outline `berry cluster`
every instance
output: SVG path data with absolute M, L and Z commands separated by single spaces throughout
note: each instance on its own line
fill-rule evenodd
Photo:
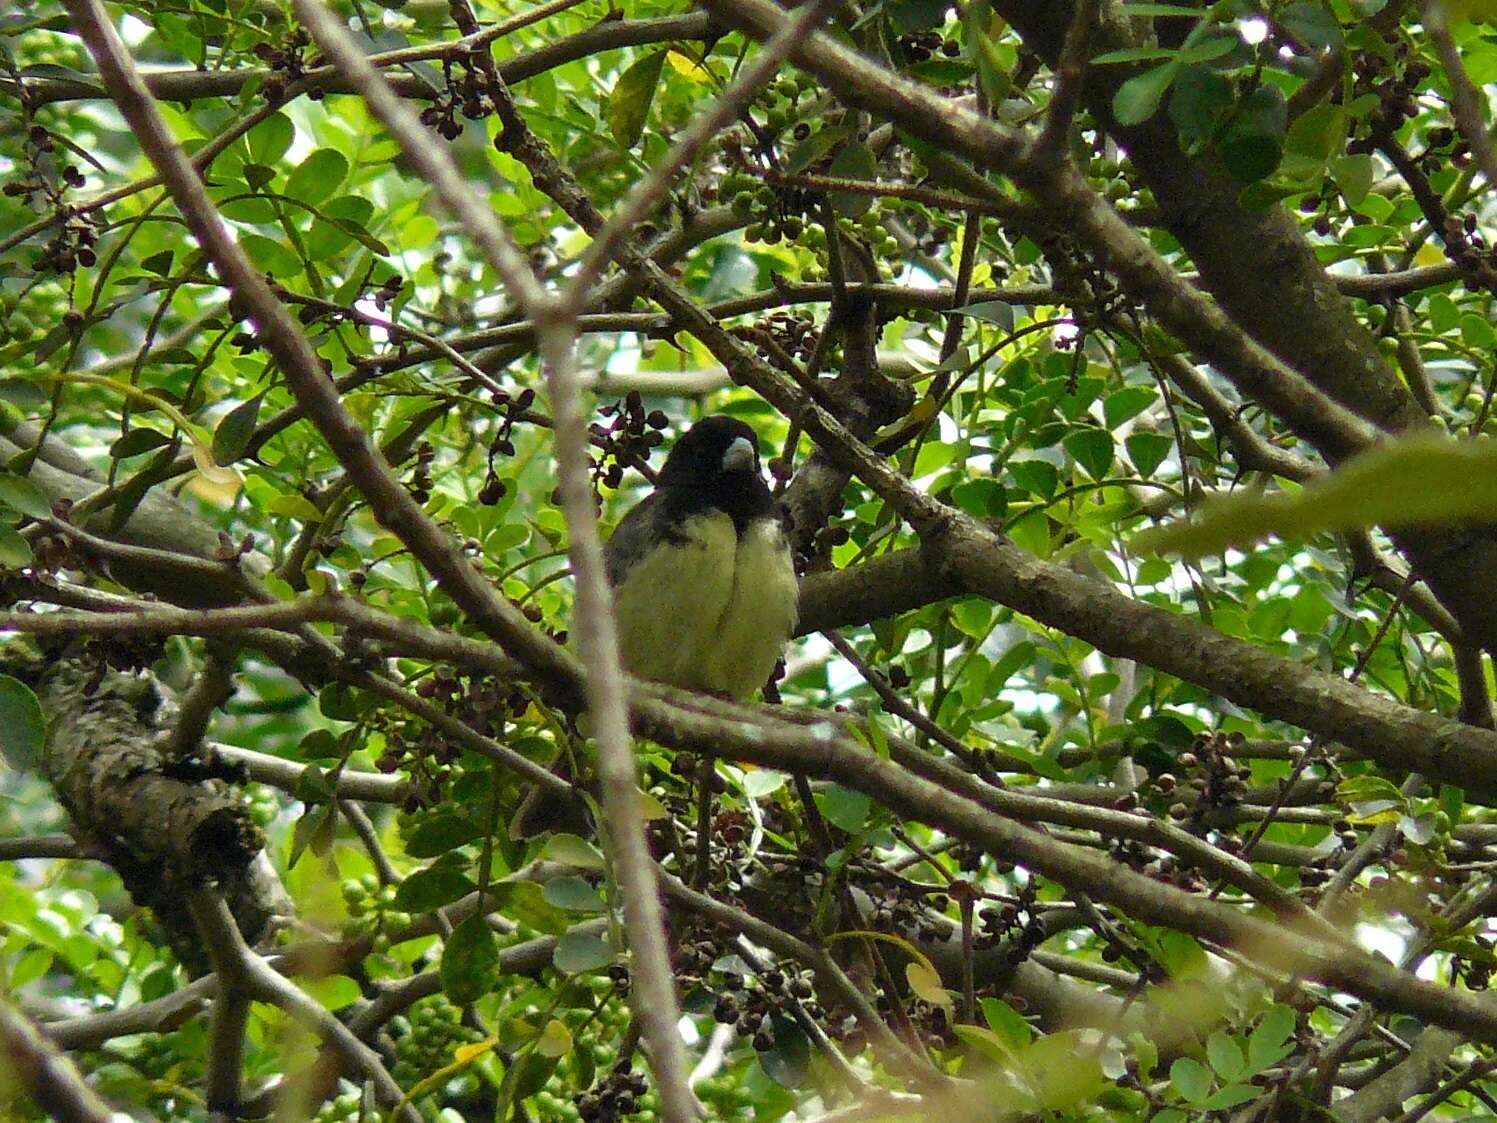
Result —
M 815 992 L 809 974 L 799 972 L 790 974 L 778 969 L 769 969 L 755 979 L 731 972 L 723 974 L 722 988 L 713 1006 L 713 1017 L 718 1023 L 733 1026 L 741 1036 L 747 1036 L 753 1049 L 761 1053 L 774 1049 L 776 1042 L 776 1022 L 788 1019 L 788 1008 L 792 1001 L 810 1018 L 820 1021 L 826 1013 L 815 999 Z
M 452 1063 L 454 1048 L 482 1040 L 484 1035 L 478 1030 L 462 1023 L 462 1010 L 441 994 L 416 1002 L 406 1018 L 407 1032 L 396 1038 L 395 1047 L 396 1061 L 390 1073 L 403 1088 L 410 1088 L 435 1071 Z
M 778 188 L 762 183 L 749 173 L 735 171 L 725 175 L 719 187 L 720 197 L 730 206 L 736 216 L 748 223 L 745 233 L 746 241 L 773 244 L 784 242 L 800 243 L 807 234 L 806 243 L 814 248 L 817 238 L 824 246 L 824 234 L 814 219 L 808 224 L 807 219 L 817 206 L 816 196 L 811 192 L 797 188 Z M 796 128 L 811 128 L 803 123 Z
M 1451 962 L 1452 975 L 1460 980 L 1471 990 L 1484 990 L 1488 988 L 1497 960 L 1493 953 L 1494 941 L 1491 936 L 1474 936 L 1466 954 L 1454 956 Z
M 499 477 L 494 468 L 496 456 L 514 457 L 516 450 L 512 435 L 515 424 L 529 412 L 536 399 L 535 390 L 526 387 L 513 396 L 502 390 L 495 390 L 492 394 L 493 400 L 503 413 L 498 430 L 488 444 L 486 476 L 478 494 L 479 502 L 487 506 L 496 505 L 507 494 L 507 486 Z
M 367 874 L 358 879 L 348 878 L 341 883 L 340 892 L 351 919 L 348 927 L 350 935 L 358 936 L 397 931 L 409 927 L 412 922 L 411 914 L 395 909 L 396 887 L 392 885 L 381 886 L 374 874 Z
M 1475 214 L 1468 214 L 1462 217 L 1446 216 L 1443 234 L 1446 256 L 1466 273 L 1472 286 L 1497 291 L 1497 247 L 1488 246 L 1478 228 Z
M 810 313 L 780 310 L 769 314 L 757 322 L 756 328 L 770 337 L 790 356 L 805 361 L 810 359 L 815 350 L 821 334 Z
M 1246 795 L 1251 771 L 1230 755 L 1230 751 L 1240 746 L 1244 739 L 1240 733 L 1218 733 L 1196 736 L 1191 750 L 1180 754 L 1177 762 L 1189 775 L 1183 784 L 1174 774 L 1164 773 L 1155 778 L 1154 783 L 1161 793 L 1178 796 L 1169 808 L 1169 816 L 1190 828 L 1198 828 L 1212 811 L 1233 807 L 1241 803 Z
M 400 274 L 393 274 L 387 278 L 369 295 L 378 310 L 384 312 L 398 297 L 405 283 L 405 279 Z
M 425 504 L 430 499 L 432 484 L 430 469 L 436 455 L 435 449 L 431 442 L 423 440 L 418 447 L 416 454 L 416 463 L 407 482 L 407 488 L 413 500 L 419 504 Z
M 457 114 L 469 120 L 483 119 L 495 113 L 496 107 L 487 89 L 488 79 L 480 67 L 476 55 L 457 58 L 443 57 L 444 87 L 436 93 L 434 102 L 421 112 L 420 119 L 423 124 L 434 129 L 447 140 L 455 140 L 464 131 Z M 455 61 L 461 68 L 461 74 L 455 78 L 453 71 Z
M 590 433 L 596 446 L 601 449 L 601 456 L 594 459 L 591 466 L 591 477 L 595 489 L 601 484 L 613 490 L 622 485 L 625 467 L 647 465 L 652 452 L 664 443 L 663 430 L 669 426 L 669 417 L 661 410 L 646 411 L 639 391 L 632 391 L 621 401 L 598 410 L 608 423 L 592 423 Z
M 338 1123 L 372 1117 L 372 1110 L 369 1116 L 365 1114 L 366 1107 L 363 1094 L 356 1091 L 346 1091 L 325 1102 L 312 1117 L 311 1123 Z
M 8 181 L 1 190 L 5 196 L 21 199 L 34 210 L 52 209 L 58 218 L 57 231 L 48 241 L 34 264 L 38 271 L 71 273 L 79 266 L 90 267 L 97 262 L 95 247 L 99 233 L 98 221 L 89 214 L 79 212 L 66 203 L 66 193 L 85 186 L 85 177 L 74 164 L 56 165 L 56 145 L 51 133 L 42 125 L 32 125 L 25 135 L 22 160 L 17 163 L 26 169 L 19 177 Z
M 402 770 L 407 773 L 408 783 L 403 808 L 409 815 L 438 804 L 462 754 L 462 747 L 434 727 L 415 720 L 394 720 L 385 725 L 386 748 L 375 761 L 377 769 L 387 774 Z M 437 704 L 458 721 L 484 736 L 491 735 L 503 722 L 526 712 L 530 699 L 521 691 L 490 676 L 464 677 L 444 663 L 416 685 L 415 690 L 420 697 Z
M 962 51 L 961 44 L 935 30 L 923 30 L 909 33 L 900 37 L 899 42 L 909 60 L 913 63 L 925 62 L 939 54 L 949 59 L 959 57 Z
M 272 71 L 263 83 L 262 90 L 267 102 L 274 107 L 286 100 L 287 86 L 304 78 L 309 65 L 305 56 L 311 41 L 309 34 L 302 28 L 296 28 L 287 34 L 283 47 L 267 42 L 257 43 L 251 51 Z M 313 87 L 307 91 L 307 96 L 313 100 L 321 99 L 322 91 Z
M 979 950 L 992 949 L 1006 942 L 1005 961 L 1009 966 L 1017 966 L 1045 941 L 1048 935 L 1037 902 L 1037 886 L 1032 882 L 1028 882 L 1015 889 L 1014 899 L 1001 905 L 990 905 L 979 910 L 977 915 L 983 931 L 974 938 L 974 947 Z
M 1354 98 L 1370 93 L 1377 97 L 1379 103 L 1367 120 L 1368 132 L 1352 141 L 1347 148 L 1349 154 L 1370 153 L 1381 143 L 1394 135 L 1407 120 L 1416 116 L 1419 110 L 1416 96 L 1418 88 L 1432 73 L 1432 67 L 1421 58 L 1411 58 L 1409 44 L 1399 42 L 1394 48 L 1393 74 L 1384 74 L 1382 62 L 1371 52 L 1360 52 L 1354 64 Z
M 624 1058 L 616 1063 L 605 1078 L 594 1087 L 578 1095 L 574 1102 L 579 1119 L 587 1123 L 615 1123 L 636 1114 L 643 1105 L 648 1086 L 644 1074 L 633 1071 L 632 1060 Z

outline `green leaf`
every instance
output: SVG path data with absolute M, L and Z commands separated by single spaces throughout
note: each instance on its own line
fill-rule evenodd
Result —
M 1346 110 L 1339 105 L 1321 104 L 1309 108 L 1297 118 L 1286 134 L 1284 146 L 1285 151 L 1305 158 L 1314 165 L 1323 165 L 1344 147 L 1348 126 Z
M 333 683 L 322 688 L 318 694 L 318 707 L 323 716 L 339 721 L 358 721 L 365 709 L 360 703 L 360 696 L 353 688 L 341 683 Z
M 458 869 L 440 864 L 416 871 L 402 881 L 396 892 L 396 905 L 399 910 L 413 913 L 427 912 L 458 900 L 477 889 L 472 879 Z
M 1002 518 L 1007 510 L 1007 492 L 999 481 L 991 479 L 976 479 L 959 482 L 951 490 L 951 499 L 966 512 L 980 518 Z
M 1113 112 L 1119 124 L 1125 127 L 1141 124 L 1155 114 L 1178 72 L 1180 64 L 1177 60 L 1171 59 L 1143 73 L 1130 78 L 1119 87 L 1113 98 Z
M 968 3 L 958 9 L 977 70 L 980 85 L 990 105 L 1001 105 L 1007 99 L 1012 88 L 1007 62 L 992 39 L 1003 27 L 991 13 L 990 6 L 985 3 Z
M 0 568 L 22 569 L 33 561 L 33 553 L 29 542 L 16 528 L 8 524 L 0 523 Z
M 1211 1111 L 1221 1111 L 1250 1101 L 1262 1094 L 1262 1090 L 1250 1084 L 1231 1084 L 1218 1090 L 1203 1101 L 1202 1108 Z
M 852 141 L 843 147 L 833 159 L 827 172 L 830 176 L 843 179 L 872 182 L 877 179 L 877 163 L 871 149 L 862 141 Z M 870 209 L 874 200 L 872 195 L 843 192 L 832 192 L 828 196 L 834 208 L 841 214 L 851 218 L 858 218 Z
M 1343 42 L 1342 28 L 1335 15 L 1325 3 L 1301 0 L 1286 7 L 1275 17 L 1284 27 L 1309 46 L 1318 50 L 1339 49 Z
M 1095 66 L 1111 65 L 1162 60 L 1173 60 L 1177 58 L 1178 51 L 1167 47 L 1129 47 L 1115 50 L 1099 54 L 1090 60 L 1090 65 Z
M 266 394 L 262 392 L 235 407 L 222 417 L 214 431 L 212 443 L 212 453 L 215 463 L 226 466 L 239 459 L 245 452 L 254 434 L 259 411 Z
M 302 854 L 309 849 L 314 855 L 324 856 L 329 852 L 336 833 L 336 808 L 333 802 L 309 804 L 304 812 L 297 820 L 293 829 L 288 864 L 293 867 L 297 864 Z M 308 781 L 308 773 L 303 773 L 302 782 Z
M 37 697 L 31 689 L 19 680 L 9 675 L 0 674 L 0 753 L 12 769 L 18 772 L 34 772 L 40 764 L 46 729 L 46 720 Z
M 52 504 L 38 486 L 28 478 L 7 472 L 0 472 L 0 504 L 21 514 L 37 519 L 49 519 L 52 514 Z
M 565 1056 L 572 1051 L 574 1043 L 571 1033 L 560 1019 L 551 1018 L 536 1041 L 536 1050 L 541 1056 L 549 1058 L 559 1058 Z
M 1398 787 L 1383 777 L 1372 775 L 1363 775 L 1348 778 L 1337 785 L 1336 794 L 1340 802 L 1369 802 L 1375 800 L 1384 800 L 1401 805 L 1406 805 L 1407 798 Z
M 1218 141 L 1218 150 L 1229 172 L 1245 184 L 1263 179 L 1277 169 L 1282 158 L 1287 127 L 1287 102 L 1277 86 L 1266 85 L 1253 90 L 1227 125 Z
M 962 315 L 994 324 L 1006 331 L 1013 331 L 1015 327 L 1015 313 L 1012 305 L 1003 301 L 986 301 L 964 306 L 954 311 Z
M 1497 446 L 1489 442 L 1457 442 L 1441 434 L 1421 434 L 1386 442 L 1343 463 L 1333 472 L 1310 483 L 1297 493 L 1243 493 L 1204 501 L 1197 521 L 1182 520 L 1141 532 L 1134 540 L 1140 550 L 1196 557 L 1253 542 L 1272 534 L 1292 539 L 1368 526 L 1398 527 L 1463 521 L 1486 522 L 1497 520 Z
M 1210 1093 L 1211 1075 L 1207 1068 L 1192 1058 L 1185 1057 L 1177 1059 L 1170 1067 L 1170 1082 L 1186 1101 L 1194 1105 L 1202 1105 Z
M 305 522 L 320 522 L 324 514 L 309 500 L 302 496 L 293 494 L 284 494 L 276 496 L 268 501 L 265 508 L 268 514 L 292 518 Z
M 168 249 L 151 255 L 141 261 L 139 267 L 145 271 L 165 277 L 170 275 L 174 259 L 174 250 Z
M 619 76 L 604 108 L 604 118 L 614 139 L 624 148 L 631 148 L 641 137 L 655 93 L 667 52 L 661 50 L 652 52 L 635 61 Z
M 423 817 L 411 831 L 405 841 L 405 850 L 408 855 L 415 858 L 429 858 L 436 857 L 482 837 L 482 828 L 473 819 L 449 810 Z
M 906 33 L 941 27 L 945 21 L 945 14 L 950 5 L 948 0 L 898 0 L 889 10 L 894 22 L 901 32 Z
M 1014 1063 L 1015 1049 L 1001 1037 L 989 1029 L 974 1025 L 956 1024 L 952 1028 L 957 1037 L 971 1049 L 997 1064 L 1006 1066 Z
M 575 923 L 575 918 L 545 900 L 543 888 L 532 880 L 507 881 L 491 886 L 490 891 L 495 910 L 516 922 L 548 934 L 561 934 Z
M 1366 199 L 1374 180 L 1375 168 L 1370 154 L 1359 153 L 1337 157 L 1330 162 L 1330 171 L 1349 205 L 1357 207 Z
M 1020 487 L 1031 494 L 1048 499 L 1053 497 L 1058 487 L 1059 473 L 1055 466 L 1046 461 L 1033 459 L 1012 461 L 1008 466 L 1009 474 Z
M 303 264 L 300 258 L 282 243 L 258 234 L 244 233 L 239 236 L 239 242 L 258 270 L 276 277 L 293 277 L 303 273 Z
M 247 185 L 254 191 L 260 191 L 275 180 L 277 173 L 275 168 L 266 165 L 255 163 L 247 163 L 242 167 L 241 172 Z M 263 221 L 274 221 L 274 209 L 267 207 L 264 211 L 269 217 Z M 252 219 L 246 219 L 241 215 L 232 215 L 225 209 L 225 214 L 238 220 L 256 221 Z
M 547 840 L 543 854 L 552 861 L 587 870 L 601 871 L 606 868 L 606 862 L 602 853 L 590 843 L 574 834 L 562 832 L 555 834 Z
M 1186 17 L 1197 19 L 1202 16 L 1201 8 L 1180 4 L 1141 2 L 1125 2 L 1122 6 L 1122 13 L 1129 18 L 1138 17 Z
M 560 936 L 553 953 L 552 962 L 557 969 L 565 974 L 576 974 L 594 971 L 614 961 L 615 955 L 607 940 L 593 931 L 573 928 Z
M 745 774 L 742 786 L 745 795 L 752 799 L 762 799 L 783 787 L 788 780 L 786 773 L 770 769 L 756 769 Z
M 1033 1040 L 1033 1030 L 1023 1016 L 1009 1004 L 997 998 L 985 997 L 979 1001 L 984 1018 L 993 1033 L 1011 1048 L 1018 1049 L 1025 1047 Z
M 1240 44 L 1240 38 L 1234 33 L 1213 35 L 1193 45 L 1183 47 L 1178 53 L 1177 58 L 1182 65 L 1208 62 L 1220 58 L 1234 50 Z
M 170 438 L 155 430 L 141 426 L 134 428 L 113 442 L 109 451 L 111 459 L 122 460 L 162 447 L 170 443 Z
M 1190 154 L 1198 153 L 1214 135 L 1222 120 L 1233 104 L 1233 94 L 1230 82 L 1218 72 L 1200 64 L 1183 67 L 1175 82 L 1169 105 L 1169 114 L 1176 127 L 1182 147 Z
M 1239 1079 L 1245 1072 L 1245 1064 L 1242 1048 L 1234 1037 L 1222 1031 L 1216 1031 L 1207 1039 L 1207 1055 L 1211 1065 L 1222 1081 L 1229 1082 Z
M 790 174 L 802 172 L 818 161 L 840 143 L 857 132 L 853 125 L 837 125 L 820 128 L 795 146 L 790 152 L 785 161 L 785 171 Z
M 817 793 L 816 801 L 826 819 L 834 825 L 850 834 L 856 834 L 864 828 L 872 802 L 871 797 L 864 793 L 847 788 L 839 784 L 832 784 Z
M 340 152 L 329 148 L 322 148 L 315 151 L 295 166 L 289 174 L 285 188 L 285 195 L 309 204 L 316 204 L 329 198 L 339 189 L 349 172 L 348 161 Z
M 603 912 L 606 906 L 598 892 L 591 884 L 582 878 L 574 876 L 562 876 L 549 879 L 543 886 L 543 896 L 545 901 L 552 906 L 572 912 L 594 913 Z
M 455 1004 L 462 1005 L 475 1001 L 493 987 L 498 963 L 498 948 L 494 932 L 489 927 L 486 917 L 480 914 L 469 917 L 457 926 L 445 942 L 439 972 L 444 992 Z
M 1152 1039 L 1141 1033 L 1136 1032 L 1129 1035 L 1128 1041 L 1133 1048 L 1139 1071 L 1139 1078 L 1145 1081 L 1150 1080 L 1158 1062 L 1158 1047 Z
M 309 977 L 300 980 L 299 985 L 327 1010 L 337 1010 L 350 1005 L 360 999 L 361 993 L 358 983 L 348 976 L 339 974 Z
M 10 988 L 19 989 L 39 980 L 47 975 L 52 968 L 56 958 L 53 952 L 40 948 L 34 948 L 20 957 L 8 973 L 7 983 Z
M 939 972 L 927 963 L 922 963 L 918 960 L 910 960 L 904 967 L 904 980 L 910 984 L 910 993 L 933 1006 L 939 1006 L 950 1014 L 952 1006 L 951 993 L 943 987 Z
M 1113 463 L 1113 444 L 1111 434 L 1100 429 L 1077 429 L 1067 434 L 1062 440 L 1062 444 L 1093 480 L 1100 481 L 1106 477 Z
M 796 1023 L 781 1015 L 775 1014 L 772 1019 L 774 1045 L 769 1049 L 759 1054 L 760 1064 L 766 1074 L 780 1087 L 793 1090 L 804 1084 L 810 1072 L 810 1044 L 804 1033 Z
M 321 759 L 341 759 L 343 753 L 338 740 L 329 729 L 322 728 L 311 730 L 300 742 L 297 748 L 297 757 L 307 762 Z
M 1104 419 L 1108 429 L 1114 429 L 1136 416 L 1158 399 L 1158 392 L 1154 387 L 1140 386 L 1129 386 L 1110 394 L 1104 401 L 1103 406 Z
M 1497 347 L 1497 334 L 1485 316 L 1469 313 L 1461 315 L 1460 326 L 1462 340 L 1473 348 L 1489 351 Z
M 337 793 L 335 781 L 328 771 L 314 765 L 303 770 L 293 786 L 293 795 L 304 803 L 326 803 L 331 801 Z
M 248 153 L 247 162 L 269 166 L 277 163 L 290 148 L 296 132 L 291 121 L 285 114 L 277 112 L 254 126 L 245 136 L 244 143 Z
M 558 1058 L 548 1057 L 537 1051 L 531 1051 L 510 1070 L 516 1074 L 512 1097 L 517 1100 L 527 1099 L 543 1089 L 560 1063 Z M 506 1113 L 495 1118 L 508 1118 Z
M 1036 1107 L 1042 1111 L 1064 1112 L 1081 1103 L 1092 1104 L 1106 1082 L 1096 1050 L 1086 1048 L 1073 1031 L 1061 1031 L 1038 1038 L 1025 1050 L 1017 1066 L 1033 1095 Z
M 1022 668 L 1032 665 L 1035 659 L 1036 647 L 1032 641 L 1022 640 L 1010 647 L 997 661 L 990 670 L 984 687 L 986 694 L 994 695 L 1005 686 L 1010 678 Z
M 1168 455 L 1173 445 L 1173 441 L 1165 435 L 1153 433 L 1133 433 L 1126 438 L 1124 443 L 1131 461 L 1141 476 L 1151 476 Z
M 111 512 L 109 524 L 111 532 L 118 532 L 129 520 L 147 493 L 169 470 L 174 457 L 173 450 L 169 447 L 163 448 L 120 488 Z

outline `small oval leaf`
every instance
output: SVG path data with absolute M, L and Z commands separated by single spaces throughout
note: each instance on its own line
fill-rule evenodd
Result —
M 0 752 L 13 770 L 20 771 L 34 771 L 40 763 L 46 728 L 46 720 L 37 697 L 30 688 L 12 676 L 0 674 Z

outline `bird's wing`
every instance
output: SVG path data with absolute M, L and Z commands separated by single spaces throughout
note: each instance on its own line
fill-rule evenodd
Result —
M 663 492 L 655 492 L 633 507 L 620 522 L 604 547 L 607 579 L 612 587 L 618 588 L 623 582 L 630 568 L 642 557 L 653 541 L 657 539 L 665 513 Z

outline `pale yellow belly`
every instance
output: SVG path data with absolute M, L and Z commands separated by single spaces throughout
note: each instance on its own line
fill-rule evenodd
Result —
M 728 515 L 716 512 L 690 519 L 681 527 L 683 542 L 656 550 L 632 567 L 615 594 L 623 663 L 630 674 L 681 687 L 721 693 L 737 698 L 747 697 L 765 683 L 791 634 L 796 620 L 796 578 L 777 523 L 755 523 L 740 540 Z

